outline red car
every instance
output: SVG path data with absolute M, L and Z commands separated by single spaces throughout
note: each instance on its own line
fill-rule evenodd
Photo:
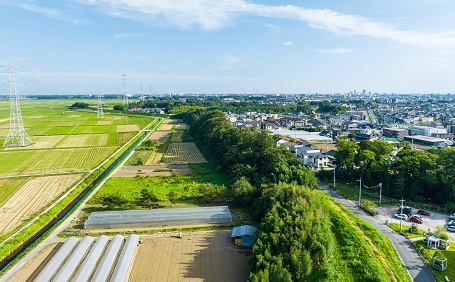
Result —
M 421 224 L 423 223 L 423 219 L 417 216 L 412 216 L 410 219 L 411 222 L 415 222 L 416 223 Z
M 418 210 L 418 214 L 429 216 L 431 216 L 431 213 L 425 210 Z

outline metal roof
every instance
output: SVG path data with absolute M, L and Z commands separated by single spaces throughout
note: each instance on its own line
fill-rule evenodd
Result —
M 111 211 L 103 212 L 93 212 L 85 222 L 85 228 L 92 228 L 100 226 L 118 226 L 120 225 L 131 226 L 135 224 L 140 224 L 144 226 L 151 225 L 157 225 L 169 222 L 187 222 L 188 224 L 199 221 L 212 222 L 232 222 L 232 217 L 229 208 L 226 206 L 216 206 L 212 207 L 188 208 L 164 209 L 140 210 Z
M 69 281 L 69 280 L 87 253 L 93 242 L 94 238 L 90 236 L 86 236 L 81 240 L 77 246 L 73 251 L 71 255 L 66 262 L 59 271 L 55 277 L 53 281 Z
M 93 245 L 90 251 L 84 260 L 78 271 L 74 277 L 73 281 L 84 282 L 88 281 L 93 272 L 95 268 L 97 263 L 104 252 L 105 248 L 109 241 L 109 237 L 105 236 L 106 235 L 101 235 L 96 241 Z
M 50 281 L 57 271 L 62 263 L 66 259 L 78 242 L 78 239 L 75 237 L 69 237 L 66 241 L 52 258 L 41 271 L 34 281 L 38 281 L 43 282 Z
M 120 235 L 115 235 L 112 239 L 94 275 L 91 281 L 96 282 L 103 282 L 107 281 L 108 277 L 109 276 L 117 258 L 118 254 L 122 247 L 123 243 L 124 237 Z
M 239 237 L 244 236 L 257 237 L 256 233 L 257 229 L 258 228 L 248 225 L 244 225 L 242 226 L 238 226 L 233 228 L 232 232 L 231 237 Z
M 128 276 L 130 268 L 131 268 L 134 255 L 139 239 L 139 237 L 135 234 L 131 234 L 127 238 L 122 251 L 116 265 L 112 276 L 109 282 L 122 282 L 127 281 Z

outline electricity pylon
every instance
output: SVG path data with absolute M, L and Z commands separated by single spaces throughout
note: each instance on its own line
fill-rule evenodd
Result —
M 123 78 L 124 90 L 124 103 L 127 109 L 128 109 L 128 95 L 127 91 L 126 78 L 126 74 L 123 74 Z
M 98 95 L 98 102 L 97 115 L 97 119 L 104 119 L 103 106 L 103 92 L 101 88 L 99 88 L 97 89 Z
M 4 147 L 21 146 L 25 146 L 29 145 L 33 143 L 32 141 L 25 131 L 22 118 L 20 106 L 20 97 L 18 93 L 17 87 L 16 74 L 16 68 L 13 66 L 9 66 L 7 70 L 3 71 L 5 73 L 9 73 L 10 75 L 10 125 L 10 130 L 3 144 Z

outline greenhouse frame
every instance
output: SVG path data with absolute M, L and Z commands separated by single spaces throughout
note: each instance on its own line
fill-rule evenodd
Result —
M 111 211 L 101 212 L 93 212 L 85 222 L 84 227 L 88 229 L 120 228 L 139 227 L 175 225 L 211 224 L 230 223 L 232 222 L 232 216 L 228 207 L 229 206 L 214 206 L 212 207 L 186 208 L 164 209 L 140 210 Z

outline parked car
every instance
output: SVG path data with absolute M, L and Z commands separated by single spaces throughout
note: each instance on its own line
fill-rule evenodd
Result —
M 394 216 L 396 218 L 400 218 L 404 220 L 405 220 L 409 217 L 405 214 L 395 213 Z
M 455 219 L 455 213 L 454 213 L 450 215 L 449 218 L 450 219 Z
M 455 226 L 454 226 L 449 225 L 445 226 L 446 230 L 451 232 L 455 232 Z
M 401 207 L 398 209 L 398 213 L 404 214 L 408 216 L 408 217 L 412 215 L 412 208 L 408 207 L 404 207 L 402 210 Z
M 420 216 L 416 215 L 414 215 L 410 217 L 410 221 L 413 222 L 420 224 L 424 223 L 423 222 L 423 220 Z
M 422 215 L 431 216 L 431 213 L 425 210 L 418 210 L 418 212 L 417 213 Z

